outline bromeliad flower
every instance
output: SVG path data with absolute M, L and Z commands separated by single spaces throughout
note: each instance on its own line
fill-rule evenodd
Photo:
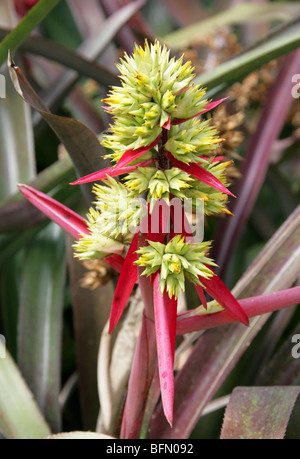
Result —
M 207 156 L 210 157 L 213 153 L 214 150 L 223 139 L 218 138 L 216 129 L 210 125 L 209 121 L 201 121 L 198 119 L 193 119 L 183 123 L 180 125 L 176 125 L 171 127 L 168 140 L 165 146 L 166 150 L 170 152 L 174 158 L 187 164 L 194 162 L 201 162 L 205 163 Z M 206 158 L 202 156 L 206 154 Z
M 201 285 L 200 279 L 204 278 L 208 279 L 215 275 L 208 266 L 216 266 L 214 262 L 205 255 L 210 246 L 210 242 L 195 244 L 186 243 L 184 237 L 177 235 L 166 245 L 159 242 L 154 242 L 150 241 L 148 246 L 140 248 L 137 252 L 140 255 L 136 264 L 146 268 L 141 275 L 149 275 L 160 271 L 160 279 L 159 288 L 162 294 L 166 289 L 171 300 L 173 296 L 177 299 L 180 292 L 185 292 L 185 276 L 189 278 L 194 284 Z
M 139 168 L 135 171 L 127 175 L 126 181 L 126 185 L 131 189 L 133 193 L 140 195 L 146 192 L 148 193 L 147 199 L 150 204 L 150 214 L 152 212 L 156 202 L 160 199 L 164 199 L 169 205 L 170 199 L 170 195 L 177 197 L 182 200 L 186 197 L 185 190 L 191 187 L 191 183 L 195 180 L 188 174 L 180 169 L 174 167 L 163 171 L 154 167 L 148 167 L 146 168 Z
M 215 147 L 221 142 L 214 127 L 204 120 L 194 118 L 218 105 L 223 101 L 209 102 L 204 99 L 205 91 L 198 85 L 193 85 L 193 69 L 190 63 L 180 59 L 171 58 L 168 49 L 157 42 L 150 45 L 146 41 L 145 48 L 136 46 L 132 56 L 125 55 L 118 67 L 121 74 L 122 86 L 113 88 L 103 103 L 114 119 L 109 132 L 103 136 L 102 145 L 112 151 L 106 155 L 118 164 L 82 178 L 72 184 L 78 184 L 101 180 L 104 184 L 94 186 L 95 200 L 94 207 L 90 209 L 86 221 L 73 214 L 70 221 L 68 211 L 52 200 L 27 187 L 21 187 L 21 191 L 40 209 L 70 232 L 70 226 L 74 222 L 76 229 L 70 233 L 78 239 L 74 246 L 75 255 L 81 259 L 102 258 L 121 270 L 112 305 L 109 332 L 113 331 L 120 319 L 136 282 L 145 284 L 152 300 L 145 302 L 145 317 L 155 322 L 156 343 L 162 401 L 167 420 L 172 424 L 173 415 L 174 381 L 173 369 L 176 331 L 177 299 L 180 292 L 184 292 L 186 277 L 194 284 L 198 292 L 202 305 L 206 307 L 205 291 L 211 296 L 235 319 L 248 325 L 248 318 L 237 301 L 212 269 L 214 262 L 207 256 L 211 242 L 195 243 L 189 225 L 178 231 L 172 201 L 178 199 L 180 209 L 179 220 L 183 223 L 187 221 L 183 205 L 183 200 L 198 198 L 204 200 L 203 213 L 207 215 L 228 212 L 226 208 L 227 198 L 231 194 L 227 187 L 226 168 L 230 164 L 214 156 Z M 127 430 L 128 408 L 126 404 L 122 431 Z M 143 339 L 154 340 L 149 330 Z M 125 176 L 123 181 L 116 181 L 116 176 Z M 131 387 L 129 383 L 129 400 Z

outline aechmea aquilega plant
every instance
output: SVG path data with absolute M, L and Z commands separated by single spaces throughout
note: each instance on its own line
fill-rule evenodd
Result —
M 225 169 L 230 164 L 214 154 L 215 148 L 221 141 L 215 128 L 207 121 L 199 119 L 200 115 L 219 105 L 223 101 L 209 102 L 205 99 L 205 90 L 198 85 L 193 85 L 194 70 L 189 62 L 184 63 L 183 59 L 170 58 L 170 54 L 166 47 L 156 42 L 150 45 L 146 42 L 144 48 L 136 46 L 132 56 L 125 55 L 118 66 L 121 76 L 121 87 L 112 87 L 110 94 L 104 100 L 105 108 L 113 118 L 113 123 L 102 139 L 103 146 L 109 150 L 107 157 L 117 164 L 78 180 L 73 184 L 78 184 L 101 180 L 103 185 L 94 185 L 95 204 L 88 214 L 86 222 L 80 221 L 74 246 L 75 256 L 81 259 L 102 258 L 121 271 L 112 306 L 109 332 L 113 331 L 121 316 L 136 282 L 146 281 L 153 292 L 153 304 L 147 305 L 146 312 L 155 321 L 157 355 L 163 407 L 167 420 L 172 424 L 173 416 L 174 382 L 173 368 L 175 347 L 177 302 L 179 293 L 185 291 L 186 277 L 195 284 L 202 304 L 206 307 L 205 290 L 236 319 L 248 325 L 248 318 L 242 308 L 213 270 L 214 263 L 209 256 L 210 242 L 195 241 L 191 228 L 192 220 L 200 212 L 197 204 L 201 201 L 200 211 L 204 215 L 228 213 L 226 205 L 229 192 Z M 49 215 L 49 211 L 35 193 L 33 198 L 29 189 L 23 189 L 24 194 Z M 184 201 L 190 201 L 189 216 L 185 211 Z M 121 181 L 114 179 L 118 176 L 124 176 Z

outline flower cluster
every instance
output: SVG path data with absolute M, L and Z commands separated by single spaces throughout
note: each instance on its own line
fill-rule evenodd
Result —
M 185 197 L 188 198 L 203 199 L 204 203 L 204 213 L 208 216 L 216 214 L 225 213 L 231 215 L 233 214 L 227 209 L 228 195 L 202 182 L 198 181 L 194 181 L 192 185 L 185 193 Z M 228 187 L 228 180 L 227 176 L 225 172 L 226 168 L 232 164 L 232 161 L 212 161 L 214 162 L 209 162 L 205 165 L 205 169 L 216 177 L 224 186 Z
M 215 128 L 209 124 L 209 121 L 201 121 L 198 119 L 192 119 L 181 124 L 172 126 L 170 130 L 169 138 L 165 146 L 166 150 L 170 152 L 175 158 L 185 163 L 196 162 L 205 163 L 206 157 L 211 155 L 217 146 L 221 141 L 223 140 L 217 137 L 217 132 Z
M 118 244 L 130 245 L 133 235 L 129 228 L 139 226 L 147 212 L 139 200 L 140 196 L 146 197 L 151 215 L 157 200 L 164 199 L 167 204 L 175 197 L 181 200 L 190 199 L 201 199 L 205 202 L 203 208 L 206 215 L 228 212 L 226 206 L 228 194 L 225 169 L 230 163 L 214 156 L 214 150 L 222 140 L 218 137 L 216 129 L 207 121 L 194 117 L 211 109 L 219 103 L 210 103 L 204 98 L 205 90 L 198 85 L 192 84 L 194 70 L 189 61 L 184 64 L 183 59 L 170 58 L 170 52 L 157 42 L 150 45 L 146 41 L 145 48 L 136 46 L 132 56 L 125 55 L 118 66 L 123 84 L 119 87 L 113 87 L 108 97 L 103 100 L 106 110 L 112 115 L 114 122 L 102 139 L 102 145 L 111 151 L 106 156 L 117 162 L 116 166 L 96 177 L 93 173 L 93 180 L 102 179 L 106 185 L 93 188 L 96 195 L 95 207 L 88 216 L 90 235 L 84 235 L 80 241 L 75 244 L 75 251 L 80 258 L 104 257 L 104 253 L 99 244 L 101 237 L 109 238 L 108 245 L 115 249 L 110 239 L 117 241 L 116 250 L 120 249 Z M 180 275 L 167 276 L 161 282 L 170 294 L 184 290 L 184 275 L 197 270 L 197 262 L 193 257 L 188 263 L 194 267 L 185 268 L 185 263 Z M 143 247 L 143 256 L 139 261 L 140 266 L 147 259 L 151 259 L 153 247 L 150 241 L 148 246 Z M 113 175 L 125 175 L 123 184 L 113 179 Z M 165 265 L 165 257 L 158 268 L 163 274 Z M 190 276 L 194 283 L 200 283 L 198 276 Z M 190 248 L 198 254 L 196 244 Z M 179 255 L 175 251 L 174 260 Z M 165 247 L 174 247 L 171 243 Z M 172 258 L 172 252 L 167 257 Z M 207 259 L 207 264 L 213 263 Z
M 105 99 L 106 109 L 113 118 L 113 123 L 102 139 L 103 146 L 111 151 L 106 155 L 117 164 L 78 180 L 73 184 L 78 184 L 102 180 L 104 185 L 94 185 L 95 207 L 91 208 L 86 221 L 63 206 L 29 187 L 22 187 L 23 194 L 40 209 L 72 234 L 77 240 L 74 246 L 76 256 L 82 259 L 104 259 L 115 269 L 120 271 L 111 310 L 109 332 L 113 331 L 122 315 L 135 284 L 144 274 L 144 291 L 146 315 L 155 319 L 157 354 L 163 407 L 167 419 L 172 425 L 174 389 L 174 375 L 173 371 L 176 330 L 177 300 L 179 293 L 185 290 L 185 277 L 194 283 L 203 307 L 207 307 L 204 290 L 234 317 L 248 325 L 248 318 L 238 302 L 213 270 L 214 263 L 208 256 L 210 242 L 195 243 L 186 211 L 186 199 L 194 201 L 189 212 L 199 215 L 199 209 L 195 209 L 198 197 L 203 201 L 203 214 L 208 215 L 226 212 L 227 197 L 231 194 L 227 187 L 226 168 L 231 164 L 216 156 L 216 148 L 221 141 L 214 127 L 201 118 L 197 117 L 219 105 L 223 101 L 209 102 L 204 99 L 205 91 L 198 85 L 193 85 L 193 69 L 190 63 L 179 59 L 171 58 L 168 49 L 157 42 L 150 45 L 146 42 L 144 49 L 137 45 L 132 56 L 126 55 L 118 66 L 122 82 L 121 87 L 113 87 L 109 96 Z M 174 200 L 179 203 L 179 213 L 175 211 Z M 154 220 L 158 223 L 155 232 L 151 226 Z M 177 219 L 182 225 L 182 229 L 177 229 Z M 120 182 L 113 177 L 123 177 Z
M 136 149 L 152 144 L 162 132 L 163 128 L 168 126 L 170 118 L 186 118 L 201 111 L 206 104 L 203 98 L 205 91 L 199 86 L 188 88 L 194 77 L 192 68 L 189 62 L 183 64 L 183 58 L 178 60 L 170 59 L 170 53 L 166 47 L 161 47 L 158 42 L 150 46 L 146 41 L 145 48 L 136 46 L 133 56 L 126 56 L 117 67 L 121 74 L 122 86 L 112 88 L 110 96 L 102 101 L 107 105 L 107 109 L 114 117 L 114 123 L 111 127 L 111 133 L 103 137 L 103 145 L 114 152 L 109 156 L 117 160 L 129 149 Z
M 128 189 L 120 182 L 111 177 L 107 177 L 105 181 L 105 185 L 95 185 L 93 191 L 96 197 L 95 203 L 95 208 L 91 208 L 87 216 L 88 220 L 88 225 L 90 233 L 82 236 L 74 245 L 75 255 L 82 260 L 87 259 L 98 259 L 105 258 L 110 253 L 122 253 L 125 245 L 130 245 L 135 231 L 146 214 L 146 210 L 142 203 L 132 195 Z
M 144 168 L 139 168 L 135 171 L 127 175 L 126 180 L 126 185 L 131 189 L 133 193 L 140 195 L 147 192 L 147 199 L 150 204 L 150 213 L 152 213 L 155 204 L 158 199 L 164 199 L 169 205 L 171 195 L 183 200 L 186 196 L 184 191 L 191 187 L 191 182 L 194 182 L 193 178 L 188 174 L 178 168 L 174 168 L 163 170 L 158 169 L 155 167 L 146 167 Z
M 201 285 L 200 278 L 211 278 L 214 274 L 207 265 L 216 266 L 209 258 L 205 256 L 206 251 L 210 248 L 210 242 L 195 244 L 186 243 L 184 237 L 177 235 L 169 241 L 166 245 L 159 242 L 149 241 L 149 246 L 140 248 L 137 253 L 141 256 L 135 264 L 146 267 L 142 275 L 149 275 L 161 270 L 160 283 L 160 289 L 163 294 L 166 287 L 171 299 L 174 295 L 176 299 L 181 291 L 185 291 L 185 275 L 196 284 Z

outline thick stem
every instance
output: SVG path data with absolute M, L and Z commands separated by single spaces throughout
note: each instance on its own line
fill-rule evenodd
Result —
M 156 348 L 155 329 L 154 322 L 148 319 L 144 313 L 142 326 L 136 349 L 129 382 L 129 387 L 124 411 L 120 436 L 121 439 L 135 439 L 139 438 L 142 423 L 144 415 L 144 410 L 147 400 L 148 391 L 149 391 L 157 363 Z
M 138 268 L 138 280 L 142 298 L 144 303 L 144 312 L 142 326 L 136 348 L 130 377 L 129 381 L 128 390 L 122 423 L 120 438 L 125 439 L 137 439 L 139 436 L 144 416 L 144 412 L 147 401 L 149 391 L 157 364 L 157 356 L 155 332 L 154 317 L 153 294 L 153 289 L 149 278 L 141 275 L 143 268 Z M 143 246 L 146 242 L 144 233 L 140 233 L 138 243 L 139 247 Z

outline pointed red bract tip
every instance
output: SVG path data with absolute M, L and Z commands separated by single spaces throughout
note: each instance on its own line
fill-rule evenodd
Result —
M 224 156 L 218 156 L 214 157 L 211 161 L 212 163 L 219 162 L 223 161 L 225 158 Z M 199 158 L 209 161 L 210 159 L 210 157 L 204 156 L 199 156 Z
M 233 197 L 235 197 L 233 193 L 232 193 L 223 185 L 221 181 L 217 179 L 214 175 L 202 167 L 195 163 L 186 164 L 181 161 L 177 160 L 170 152 L 164 152 L 168 158 L 173 164 L 176 167 L 186 172 L 200 181 L 220 191 Z
M 86 221 L 79 215 L 70 209 L 54 199 L 28 185 L 23 185 L 19 184 L 18 187 L 21 193 L 36 207 L 40 210 L 48 217 L 56 223 L 69 234 L 76 239 L 79 239 L 84 234 L 89 234 L 89 230 Z
M 163 126 L 164 129 L 169 130 L 170 130 L 171 126 L 171 115 L 169 115 L 169 117 L 167 121 Z
M 241 306 L 237 300 L 223 282 L 217 275 L 215 275 L 208 279 L 199 276 L 199 280 L 205 288 L 208 294 L 213 298 L 223 307 L 235 318 L 242 323 L 247 326 L 249 326 L 249 319 L 246 313 Z M 211 267 L 207 266 L 212 270 Z
M 79 185 L 83 184 L 107 179 L 107 176 L 114 177 L 125 174 L 135 171 L 139 167 L 146 167 L 150 165 L 156 161 L 156 159 L 150 159 L 140 163 L 133 166 L 127 166 L 122 168 L 117 166 L 113 167 L 109 167 L 93 173 L 79 179 L 74 182 L 70 183 L 70 185 Z

